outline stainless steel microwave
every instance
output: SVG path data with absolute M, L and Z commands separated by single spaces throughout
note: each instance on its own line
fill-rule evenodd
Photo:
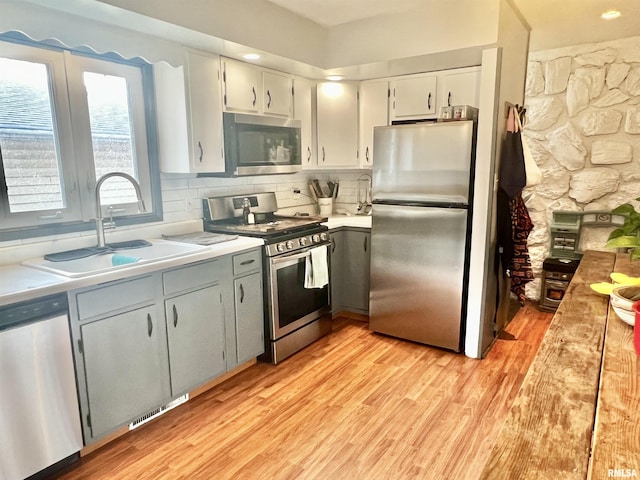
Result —
M 226 175 L 235 176 L 294 173 L 301 170 L 301 121 L 292 119 L 229 113 L 223 113 L 223 120 Z

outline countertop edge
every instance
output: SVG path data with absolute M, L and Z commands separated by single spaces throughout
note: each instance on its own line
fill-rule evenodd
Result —
M 212 245 L 205 249 L 192 254 L 144 264 L 132 264 L 114 271 L 78 278 L 70 278 L 42 271 L 35 268 L 19 264 L 0 268 L 3 277 L 0 281 L 12 284 L 11 277 L 23 276 L 33 274 L 33 286 L 22 287 L 17 286 L 15 290 L 0 294 L 0 307 L 41 297 L 65 292 L 75 289 L 117 280 L 189 264 L 261 246 L 264 244 L 263 239 L 247 237 L 238 237 L 237 239 Z M 41 282 L 37 282 L 37 277 L 42 278 Z

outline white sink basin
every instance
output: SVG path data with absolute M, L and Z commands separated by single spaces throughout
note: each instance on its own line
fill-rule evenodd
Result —
M 158 239 L 150 241 L 152 245 L 143 247 L 126 249 L 120 249 L 116 251 L 72 260 L 58 261 L 51 261 L 41 258 L 24 261 L 24 265 L 67 277 L 76 278 L 99 274 L 143 264 L 196 254 L 206 250 L 206 246 L 176 242 Z

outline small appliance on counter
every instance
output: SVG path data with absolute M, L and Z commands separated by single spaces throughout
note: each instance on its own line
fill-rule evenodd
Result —
M 328 228 L 321 224 L 328 219 L 318 216 L 282 216 L 275 213 L 278 209 L 275 192 L 207 198 L 203 199 L 204 231 L 233 235 L 257 237 L 264 239 L 263 276 L 265 326 L 265 354 L 258 358 L 262 361 L 278 363 L 332 331 L 331 306 L 329 296 L 329 242 Z M 247 203 L 249 210 L 248 214 L 253 215 L 253 223 L 248 222 L 245 213 Z

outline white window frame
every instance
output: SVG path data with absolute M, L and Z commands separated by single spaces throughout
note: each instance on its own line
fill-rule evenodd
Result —
M 0 189 L 2 228 L 28 227 L 50 223 L 55 223 L 82 220 L 82 214 L 75 155 L 72 132 L 71 114 L 67 92 L 67 81 L 64 63 L 60 52 L 4 42 L 0 42 L 0 56 L 20 60 L 45 64 L 48 70 L 50 79 L 50 90 L 54 128 L 58 143 L 58 151 L 62 188 L 64 193 L 65 207 L 35 211 L 10 213 L 8 199 L 8 191 Z
M 95 219 L 96 208 L 95 201 L 95 187 L 97 183 L 91 138 L 89 114 L 86 91 L 84 85 L 83 76 L 84 72 L 89 72 L 124 77 L 127 81 L 129 100 L 130 114 L 132 118 L 132 136 L 134 140 L 135 148 L 134 153 L 137 165 L 137 179 L 140 184 L 145 205 L 152 205 L 149 159 L 147 147 L 146 124 L 142 73 L 140 68 L 128 65 L 105 61 L 98 61 L 94 59 L 65 52 L 72 118 L 74 118 L 74 139 L 76 152 L 80 152 L 83 158 L 92 159 L 88 162 L 77 162 L 78 175 L 80 179 L 87 179 L 83 183 L 90 201 L 83 201 L 83 221 Z M 138 202 L 124 204 L 102 205 L 102 217 L 110 216 L 109 206 L 120 211 L 113 217 L 138 214 Z
M 99 58 L 69 51 L 9 42 L 0 38 L 0 56 L 45 64 L 49 70 L 51 99 L 54 118 L 54 130 L 57 134 L 60 171 L 65 207 L 38 211 L 10 213 L 6 188 L 0 188 L 0 238 L 22 238 L 50 233 L 52 228 L 57 232 L 87 230 L 95 228 L 94 220 L 96 216 L 95 194 L 96 180 L 88 107 L 83 75 L 85 71 L 125 77 L 129 88 L 129 104 L 137 167 L 137 175 L 147 212 L 139 216 L 138 202 L 102 206 L 102 217 L 126 218 L 126 224 L 141 223 L 161 220 L 161 201 L 157 186 L 154 193 L 153 184 L 159 182 L 158 166 L 152 165 L 148 142 L 156 136 L 149 132 L 146 98 L 153 97 L 144 91 L 142 68 L 136 65 Z M 158 179 L 153 178 L 154 172 Z

